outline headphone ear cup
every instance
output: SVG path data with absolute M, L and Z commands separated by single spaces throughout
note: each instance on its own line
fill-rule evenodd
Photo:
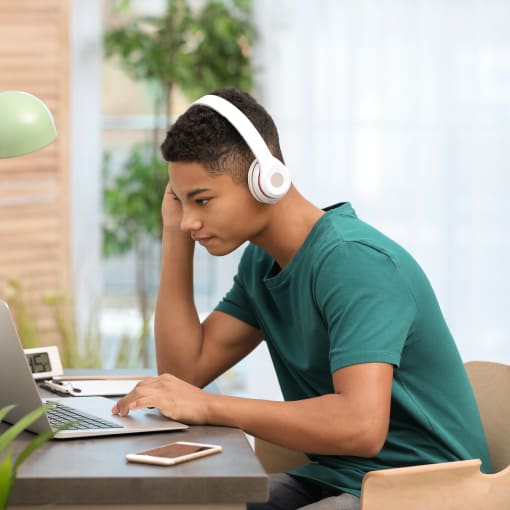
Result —
M 291 180 L 290 173 L 285 165 L 275 158 L 271 161 L 267 162 L 264 168 L 256 158 L 252 163 L 248 172 L 248 185 L 251 192 L 255 199 L 262 203 L 273 204 L 279 201 L 287 192 L 291 184 Z
M 193 105 L 205 105 L 214 110 L 227 119 L 238 132 L 251 150 L 256 159 L 251 163 L 248 174 L 248 186 L 254 198 L 262 203 L 273 204 L 279 201 L 287 192 L 291 185 L 291 175 L 286 166 L 272 154 L 263 138 L 247 116 L 233 104 L 219 96 L 211 93 L 194 102 Z
M 265 196 L 271 197 L 273 203 L 279 201 L 289 190 L 291 183 L 290 173 L 287 167 L 281 162 L 277 158 L 273 158 L 272 163 L 266 167 L 261 167 L 260 187 Z
M 253 197 L 258 201 L 264 203 L 271 203 L 267 201 L 267 197 L 263 193 L 260 187 L 260 164 L 256 158 L 251 164 L 248 173 L 248 186 Z

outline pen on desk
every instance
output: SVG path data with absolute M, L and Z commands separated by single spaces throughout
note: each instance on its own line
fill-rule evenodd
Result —
M 68 383 L 64 381 L 54 379 L 52 382 L 55 384 L 57 384 L 67 388 L 68 389 L 70 393 L 81 393 L 82 390 L 79 388 L 74 387 L 71 383 Z
M 56 380 L 48 380 L 40 383 L 41 386 L 49 390 L 57 393 L 66 394 L 74 394 L 81 393 L 81 389 L 73 387 L 70 383 L 66 383 L 62 381 Z

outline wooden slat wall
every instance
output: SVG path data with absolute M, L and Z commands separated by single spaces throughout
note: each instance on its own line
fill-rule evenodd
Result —
M 68 31 L 69 25 L 68 0 L 0 0 L 0 90 L 22 90 L 40 97 L 48 106 L 54 115 L 58 133 L 57 141 L 38 152 L 16 158 L 0 159 L 0 297 L 6 297 L 8 280 L 15 277 L 22 285 L 24 302 L 35 318 L 42 344 L 57 343 L 59 338 L 49 307 L 41 301 L 47 292 L 63 292 L 70 296 L 69 178 L 68 130 L 69 98 L 69 54 Z

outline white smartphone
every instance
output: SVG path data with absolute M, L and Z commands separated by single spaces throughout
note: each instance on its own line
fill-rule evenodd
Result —
M 127 454 L 126 459 L 130 462 L 135 462 L 168 466 L 188 461 L 221 452 L 223 447 L 216 445 L 189 442 L 174 442 L 155 448 L 137 453 Z

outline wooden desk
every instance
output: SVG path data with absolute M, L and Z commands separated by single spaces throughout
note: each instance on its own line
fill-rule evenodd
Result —
M 48 508 L 83 509 L 92 505 L 97 510 L 134 507 L 152 509 L 180 509 L 191 510 L 208 509 L 239 510 L 245 508 L 246 502 L 267 501 L 268 477 L 256 458 L 244 433 L 238 429 L 219 427 L 199 426 L 180 431 L 110 437 L 50 441 L 37 450 L 20 466 L 17 479 L 10 501 L 9 510 L 21 510 L 51 504 Z M 203 442 L 222 445 L 223 453 L 170 467 L 126 463 L 125 454 L 155 447 L 170 442 L 179 440 Z M 35 436 L 24 432 L 14 443 L 14 453 L 18 452 Z M 7 426 L 1 423 L 0 432 Z

